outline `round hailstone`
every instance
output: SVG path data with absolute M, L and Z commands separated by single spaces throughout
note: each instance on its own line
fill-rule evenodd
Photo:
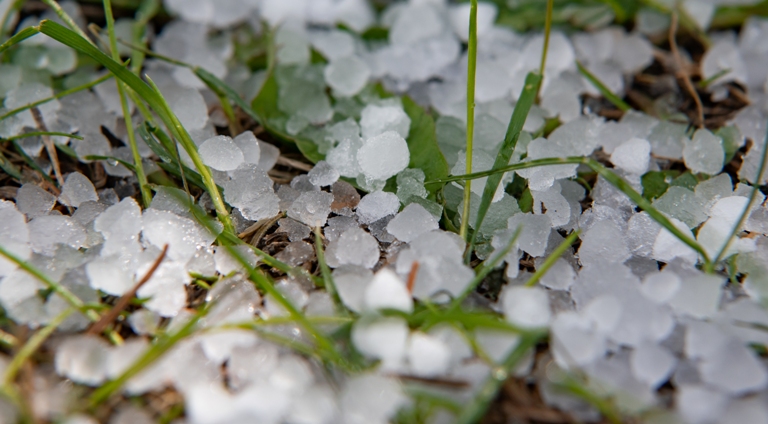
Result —
M 396 214 L 400 208 L 400 203 L 396 195 L 390 192 L 378 191 L 374 191 L 362 197 L 356 209 L 358 221 L 363 224 L 370 224 L 387 216 Z
M 335 183 L 340 178 L 340 173 L 326 161 L 320 161 L 309 171 L 308 176 L 311 183 L 317 187 L 329 186 Z
M 407 349 L 407 356 L 411 372 L 422 377 L 435 377 L 444 374 L 447 370 L 449 366 L 451 357 L 451 351 L 448 345 L 439 339 L 433 336 L 418 332 L 415 332 L 409 337 Z
M 224 136 L 216 136 L 205 141 L 199 148 L 199 153 L 204 163 L 208 166 L 216 170 L 223 171 L 232 171 L 238 168 L 238 166 L 244 162 L 244 156 L 242 151 L 238 146 L 230 137 Z
M 713 175 L 717 174 L 722 170 L 725 154 L 720 138 L 704 128 L 696 131 L 691 141 L 684 141 L 683 156 L 686 165 L 692 172 Z
M 373 279 L 366 289 L 364 297 L 364 302 L 367 307 L 374 310 L 379 309 L 396 309 L 410 314 L 413 310 L 413 300 L 404 282 L 390 269 L 384 268 L 375 274 Z
M 618 146 L 611 155 L 611 161 L 615 166 L 632 174 L 642 174 L 647 172 L 650 158 L 651 147 L 649 142 L 645 140 L 637 138 L 633 138 Z
M 333 60 L 330 64 L 326 66 L 324 73 L 326 83 L 339 95 L 349 97 L 353 96 L 360 92 L 365 86 L 371 75 L 371 71 L 366 63 L 356 56 L 349 56 L 339 59 Z
M 407 243 L 415 239 L 420 235 L 439 228 L 437 220 L 424 207 L 417 203 L 412 203 L 406 207 L 388 223 L 386 230 L 398 239 Z
M 79 207 L 81 203 L 88 201 L 98 201 L 98 196 L 92 183 L 85 175 L 75 172 L 68 175 L 65 180 L 61 193 L 59 197 L 59 201 L 66 206 Z
M 388 131 L 366 140 L 356 155 L 363 173 L 367 179 L 376 180 L 385 180 L 397 174 L 408 166 L 410 156 L 407 143 L 396 131 Z
M 396 131 L 403 138 L 407 137 L 410 129 L 411 121 L 409 117 L 405 112 L 400 104 L 391 104 L 379 105 L 369 104 L 362 110 L 360 122 L 361 132 L 363 139 L 369 139 L 389 131 Z
M 524 328 L 546 327 L 549 323 L 551 318 L 549 299 L 546 290 L 536 287 L 515 286 L 507 288 L 501 296 L 505 318 L 511 323 Z
M 261 158 L 261 150 L 259 145 L 259 141 L 251 131 L 245 131 L 233 139 L 234 143 L 239 147 L 243 154 L 245 163 L 258 165 Z

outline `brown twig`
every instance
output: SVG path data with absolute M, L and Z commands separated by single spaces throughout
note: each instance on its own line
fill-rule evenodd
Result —
M 697 116 L 698 120 L 697 125 L 699 128 L 703 128 L 705 123 L 704 119 L 703 104 L 692 82 L 687 68 L 683 62 L 676 40 L 676 35 L 678 27 L 678 17 L 677 12 L 673 12 L 671 18 L 671 22 L 669 30 L 669 37 L 670 49 L 675 59 L 677 67 L 676 77 L 682 80 L 684 86 L 693 99 L 696 105 Z
M 417 276 L 420 265 L 418 261 L 414 261 L 412 264 L 410 272 L 408 277 L 407 286 L 408 292 L 412 294 L 415 283 L 416 277 Z
M 121 296 L 113 308 L 109 312 L 102 316 L 100 320 L 93 324 L 88 331 L 88 334 L 98 335 L 105 330 L 119 315 L 129 304 L 131 300 L 136 294 L 139 289 L 148 281 L 159 267 L 166 255 L 169 246 L 166 244 L 161 253 L 141 280 L 128 292 Z
M 42 137 L 44 145 L 54 170 L 55 177 L 60 187 L 63 187 L 64 181 L 61 172 L 60 165 L 55 147 L 53 142 L 49 136 L 43 135 Z M 30 108 L 30 110 L 38 128 L 43 132 L 48 132 L 48 130 L 41 113 L 37 107 Z
M 310 164 L 309 164 L 280 155 L 277 160 L 277 164 L 282 166 L 291 167 L 298 170 L 308 172 L 314 167 Z

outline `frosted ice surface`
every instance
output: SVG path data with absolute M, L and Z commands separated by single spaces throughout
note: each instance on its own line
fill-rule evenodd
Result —
M 290 187 L 300 192 L 305 192 L 320 191 L 320 187 L 312 183 L 308 175 L 298 175 L 291 180 Z
M 406 7 L 396 15 L 395 19 L 390 28 L 389 37 L 391 44 L 405 46 L 437 36 L 446 31 L 448 24 L 441 15 L 441 10 L 435 5 L 427 3 L 421 4 L 414 3 Z
M 325 186 L 329 186 L 333 184 L 338 180 L 340 176 L 339 172 L 326 161 L 320 161 L 308 172 L 309 181 L 314 185 L 322 187 Z
M 356 211 L 358 219 L 362 224 L 370 224 L 387 216 L 396 214 L 399 211 L 400 203 L 397 196 L 393 193 L 381 191 L 375 191 L 362 197 L 357 207 Z
M 355 139 L 360 138 L 360 126 L 354 118 L 350 118 L 325 127 L 326 135 L 325 140 L 337 143 L 347 139 Z
M 656 223 L 645 211 L 632 215 L 628 223 L 627 230 L 627 240 L 629 249 L 634 255 L 642 257 L 650 257 L 653 252 L 653 247 L 661 227 L 658 223 Z
M 399 310 L 408 313 L 413 312 L 413 301 L 411 295 L 406 286 L 404 281 L 399 278 L 396 273 L 386 267 L 375 273 L 373 278 L 366 288 L 364 296 L 364 303 L 365 307 L 372 310 L 383 309 L 390 309 Z
M 729 404 L 725 412 L 722 416 L 722 423 L 729 423 L 759 424 L 768 422 L 768 409 L 762 399 L 755 397 L 756 398 L 738 399 L 732 399 Z
M 727 173 L 723 173 L 707 180 L 700 182 L 694 189 L 696 196 L 700 198 L 705 205 L 705 210 L 709 211 L 709 210 L 713 204 L 722 198 L 733 196 L 733 185 L 730 177 Z
M 534 257 L 542 256 L 546 250 L 551 229 L 551 224 L 548 217 L 544 216 L 520 213 L 512 216 L 508 220 L 508 226 L 509 230 L 508 235 L 510 238 L 519 227 L 521 231 L 517 241 L 518 247 L 530 255 Z M 502 242 L 505 247 L 507 243 Z
M 160 248 L 167 244 L 169 245 L 168 256 L 170 260 L 177 260 L 185 262 L 194 255 L 199 246 L 209 246 L 215 238 L 210 233 L 191 220 L 166 211 L 160 211 L 148 208 L 143 215 L 143 238 L 151 244 Z
M 666 229 L 662 229 L 658 234 L 653 245 L 652 254 L 652 258 L 662 262 L 668 262 L 675 258 L 680 258 L 690 263 L 695 263 L 698 257 L 698 253 L 679 239 Z M 686 224 L 673 218 L 669 221 L 680 231 L 691 239 L 693 239 L 693 235 Z
M 258 140 L 259 148 L 260 152 L 260 156 L 258 164 L 258 168 L 266 172 L 272 169 L 276 163 L 280 153 L 279 149 L 275 146 L 271 144 Z
M 580 261 L 584 265 L 596 264 L 600 262 L 607 261 L 614 263 L 622 263 L 628 259 L 632 255 L 628 249 L 625 235 L 616 224 L 611 221 L 600 221 L 592 226 L 583 236 L 581 245 L 578 252 Z
M 389 104 L 381 105 L 369 104 L 362 110 L 360 122 L 362 138 L 366 140 L 377 136 L 389 131 L 393 131 L 399 134 L 402 139 L 407 138 L 410 128 L 411 120 L 400 105 L 396 104 Z
M 29 235 L 29 239 L 33 250 L 38 253 L 48 256 L 53 256 L 57 244 L 65 244 L 77 249 L 83 246 L 86 240 L 86 231 L 79 223 L 72 218 L 60 215 L 47 215 L 36 218 L 28 223 Z
M 283 25 L 278 30 L 275 36 L 275 41 L 279 48 L 277 51 L 277 59 L 280 64 L 285 65 L 302 65 L 310 63 L 310 51 L 308 42 L 305 34 L 303 28 L 299 28 L 294 25 Z
M 683 222 L 690 228 L 694 228 L 707 219 L 707 213 L 701 199 L 696 197 L 692 191 L 686 188 L 677 186 L 672 186 L 660 197 L 652 203 L 659 211 Z
M 315 252 L 313 246 L 303 241 L 290 242 L 281 252 L 279 252 L 275 257 L 276 259 L 292 266 L 299 266 L 315 257 Z
M 500 297 L 502 302 L 505 319 L 517 326 L 524 328 L 546 327 L 549 324 L 551 317 L 550 307 L 547 292 L 543 289 L 537 287 L 507 286 L 503 291 Z
M 274 192 L 272 181 L 263 169 L 257 168 L 252 165 L 238 167 L 231 175 L 231 180 L 223 184 L 225 200 L 231 205 L 239 209 L 244 218 L 256 221 L 275 216 L 280 212 L 281 206 L 280 198 Z
M 350 216 L 354 214 L 352 210 L 358 206 L 361 199 L 361 197 L 356 188 L 350 184 L 344 181 L 336 181 L 331 187 L 331 192 L 334 196 L 334 200 L 331 206 L 333 212 L 339 215 Z
M 673 354 L 662 346 L 648 343 L 637 347 L 630 353 L 630 361 L 632 372 L 635 378 L 649 385 L 651 388 L 656 389 L 669 378 L 677 362 Z
M 408 400 L 397 379 L 387 377 L 377 374 L 362 374 L 351 378 L 346 382 L 340 397 L 340 405 L 342 412 L 343 422 L 350 424 L 364 424 L 374 422 L 384 423 L 392 419 L 399 408 L 406 405 Z
M 407 355 L 410 371 L 415 375 L 425 377 L 436 377 L 444 374 L 448 369 L 451 357 L 451 351 L 448 345 L 436 337 L 420 332 L 415 332 L 408 338 Z
M 327 218 L 331 211 L 331 205 L 333 201 L 333 195 L 326 192 L 315 191 L 301 193 L 297 199 L 293 203 L 288 210 L 288 216 L 311 227 L 323 227 L 326 223 Z
M 281 232 L 286 233 L 290 241 L 293 242 L 303 240 L 309 237 L 311 232 L 311 229 L 305 225 L 293 219 L 289 218 L 283 218 L 278 221 L 279 228 L 275 232 Z
M 101 232 L 104 236 L 109 241 L 112 237 L 131 240 L 137 240 L 138 233 L 142 230 L 141 210 L 139 206 L 133 198 L 127 197 L 115 205 L 111 206 L 95 219 L 94 224 L 94 230 Z
M 725 154 L 721 139 L 706 129 L 700 129 L 695 132 L 692 141 L 684 141 L 683 156 L 686 166 L 693 172 L 713 175 L 717 174 L 722 170 Z
M 252 131 L 245 131 L 234 138 L 234 142 L 243 154 L 244 162 L 250 164 L 259 165 L 261 157 L 261 152 L 259 140 L 255 136 Z M 268 169 L 264 170 L 268 172 Z
M 121 345 L 113 347 L 109 353 L 106 364 L 106 374 L 109 379 L 114 379 L 118 377 L 124 372 L 146 351 L 149 346 L 148 340 L 141 338 L 131 338 Z
M 230 137 L 224 136 L 217 136 L 205 141 L 198 149 L 200 156 L 204 163 L 214 169 L 221 171 L 232 171 L 238 168 L 244 161 L 244 156 L 242 151 L 234 141 Z
M 640 287 L 640 291 L 645 297 L 654 302 L 659 304 L 663 304 L 671 300 L 680 288 L 681 284 L 680 278 L 671 271 L 665 271 L 649 274 L 644 278 L 643 283 Z
M 410 153 L 406 141 L 397 133 L 393 131 L 388 131 L 368 139 L 367 139 L 357 153 L 357 159 L 363 174 L 365 175 L 366 180 L 386 180 L 395 175 L 407 167 L 410 159 Z
M 358 227 L 353 227 L 342 232 L 338 238 L 329 244 L 327 252 L 327 258 L 329 265 L 336 267 L 342 265 L 358 265 L 369 269 L 374 267 L 378 261 L 380 256 L 379 245 L 375 238 L 371 235 Z
M 575 176 L 577 165 L 556 165 L 543 167 L 524 169 L 516 171 L 518 175 L 529 180 L 529 187 L 533 190 L 544 190 L 552 186 L 556 179 L 569 178 Z M 528 147 L 528 160 L 567 156 L 576 152 L 566 151 L 555 143 L 543 138 L 539 138 L 532 141 Z
M 704 248 L 711 257 L 715 257 L 723 248 L 730 238 L 732 232 L 748 203 L 748 198 L 740 196 L 732 196 L 718 200 L 710 210 L 710 217 L 699 230 L 697 236 L 697 240 Z M 750 252 L 756 250 L 755 240 L 750 238 L 741 238 L 735 237 L 723 255 L 724 258 L 740 252 Z
M 560 184 L 556 182 L 552 187 L 544 191 L 530 190 L 533 197 L 533 212 L 538 215 L 541 214 L 546 215 L 550 219 L 552 227 L 560 227 L 568 224 L 571 218 L 571 210 L 569 202 L 561 193 L 561 188 Z
M 141 287 L 137 293 L 137 297 L 150 299 L 143 305 L 149 310 L 155 312 L 164 317 L 171 317 L 177 315 L 185 306 L 187 299 L 187 295 L 185 287 L 190 279 L 182 263 L 176 262 L 164 261 L 152 275 L 148 282 Z M 137 275 L 145 275 L 152 263 L 147 263 L 137 271 Z
M 714 85 L 730 81 L 734 81 L 747 84 L 747 69 L 741 53 L 736 44 L 736 40 L 730 37 L 724 37 L 716 42 L 708 48 L 702 60 L 701 65 L 702 79 L 710 81 L 712 77 L 726 70 L 725 74 L 712 81 L 711 84 Z
M 653 62 L 653 45 L 645 38 L 638 34 L 632 34 L 618 39 L 614 47 L 612 61 L 618 64 L 624 73 L 635 73 L 640 71 L 649 65 Z
M 575 278 L 575 271 L 565 258 L 559 258 L 549 270 L 546 274 L 543 275 L 539 281 L 539 284 L 552 290 L 568 290 L 573 283 Z
M 55 365 L 57 373 L 68 378 L 77 383 L 93 386 L 101 384 L 106 378 L 106 368 L 110 350 L 109 344 L 98 336 L 80 335 L 67 338 L 57 349 L 55 359 Z
M 572 366 L 584 366 L 602 356 L 606 348 L 604 336 L 594 331 L 589 321 L 581 317 L 576 312 L 565 312 L 557 315 L 551 324 L 552 352 L 554 357 L 559 366 L 568 369 Z
M 258 263 L 258 258 L 255 254 L 252 249 L 245 245 L 241 245 L 237 246 L 228 246 L 228 248 L 221 246 L 217 247 L 214 255 L 215 269 L 222 275 L 227 275 L 236 271 L 240 272 L 245 271 L 245 267 L 243 265 L 230 250 L 230 249 L 239 254 L 251 267 L 255 267 Z
M 287 422 L 307 424 L 332 424 L 339 414 L 336 396 L 334 392 L 330 387 L 316 385 L 307 389 L 301 396 L 296 399 L 292 400 L 292 404 L 287 418 Z
M 358 313 L 362 311 L 365 293 L 367 287 L 369 283 L 373 278 L 373 274 L 370 270 L 360 267 L 355 267 L 343 266 L 334 270 L 333 275 L 335 285 L 341 299 L 344 304 L 350 309 Z
M 354 178 L 360 174 L 361 170 L 357 155 L 363 144 L 362 140 L 358 137 L 344 139 L 336 146 L 328 151 L 326 157 L 326 161 L 339 171 L 342 176 Z
M 9 91 L 4 101 L 5 108 L 10 110 L 18 108 L 34 102 L 48 98 L 53 96 L 53 89 L 46 85 L 36 82 L 22 82 L 21 85 Z M 57 116 L 57 111 L 61 108 L 61 104 L 57 99 L 37 106 L 41 113 L 46 124 L 50 125 L 54 123 Z M 37 126 L 32 116 L 31 112 L 27 110 L 16 115 L 20 122 L 21 126 L 36 128 Z
M 739 395 L 764 389 L 768 384 L 768 374 L 763 363 L 756 356 L 752 350 L 735 339 L 732 339 L 722 345 L 710 355 L 703 358 L 699 365 L 699 371 L 703 382 L 733 395 Z
M 357 228 L 360 226 L 358 222 L 354 218 L 345 216 L 336 216 L 338 217 L 333 217 L 328 220 L 328 225 L 324 229 L 324 234 L 328 241 L 332 241 L 337 240 L 342 233 L 351 228 Z
M 686 315 L 698 318 L 710 318 L 716 314 L 720 302 L 722 287 L 725 282 L 725 278 L 720 276 L 702 274 L 695 277 L 683 279 L 679 289 L 669 303 L 677 315 Z
M 74 172 L 66 176 L 59 200 L 61 203 L 67 206 L 77 207 L 82 203 L 88 201 L 98 201 L 98 196 L 93 185 L 89 179 L 82 174 Z
M 330 30 L 318 30 L 309 32 L 309 39 L 314 49 L 324 56 L 327 60 L 331 61 L 350 56 L 354 53 L 355 47 L 355 40 L 351 34 L 341 30 L 334 29 Z
M 157 314 L 145 309 L 139 309 L 131 314 L 128 319 L 128 322 L 135 333 L 139 335 L 154 335 L 158 330 L 161 317 Z
M 449 9 L 451 26 L 455 34 L 465 42 L 468 40 L 469 32 L 470 4 L 460 4 L 453 6 Z M 477 6 L 477 36 L 481 37 L 489 31 L 493 26 L 498 12 L 497 7 L 494 3 L 486 2 L 479 2 Z
M 647 137 L 647 139 L 650 143 L 652 152 L 657 156 L 673 159 L 682 159 L 683 149 L 683 139 L 685 139 L 686 125 L 674 123 L 666 121 L 661 121 L 653 129 Z
M 182 87 L 174 84 L 161 87 L 161 91 L 171 109 L 184 127 L 188 130 L 198 130 L 204 128 L 208 121 L 208 109 L 204 99 L 200 92 L 193 88 L 187 87 Z
M 651 146 L 647 140 L 636 138 L 632 138 L 615 149 L 611 155 L 611 162 L 617 167 L 629 173 L 636 174 L 642 174 L 647 172 L 650 158 Z
M 86 264 L 86 272 L 90 281 L 91 287 L 102 291 L 108 294 L 116 296 L 121 296 L 130 290 L 135 284 L 133 280 L 133 276 L 121 266 L 121 261 L 116 257 L 100 258 L 92 261 Z
M 371 321 L 359 320 L 352 327 L 351 339 L 356 349 L 366 356 L 375 359 L 381 359 L 381 369 L 395 371 L 402 367 L 406 349 L 406 345 L 409 332 L 407 324 L 402 318 L 394 317 L 387 317 Z
M 396 178 L 397 186 L 397 196 L 402 204 L 410 203 L 409 199 L 414 196 L 420 198 L 426 198 L 428 193 L 424 185 L 425 176 L 423 170 L 416 168 L 408 168 L 399 173 Z
M 438 222 L 424 207 L 416 203 L 412 203 L 404 208 L 402 212 L 395 216 L 390 222 L 387 227 L 387 231 L 402 241 L 407 243 L 413 240 L 420 235 L 433 230 L 438 229 Z
M 518 344 L 520 340 L 520 336 L 516 334 L 489 328 L 479 328 L 475 330 L 476 341 L 479 345 L 495 363 L 500 364 Z
M 46 214 L 51 211 L 56 202 L 56 197 L 33 183 L 26 183 L 19 188 L 16 195 L 16 206 L 20 212 L 26 215 L 29 220 Z
M 725 394 L 703 385 L 684 385 L 678 388 L 675 405 L 677 411 L 686 423 L 695 424 L 703 424 L 717 422 L 718 418 L 723 414 L 729 399 Z
M 332 60 L 326 67 L 324 73 L 326 83 L 338 94 L 342 96 L 349 97 L 356 95 L 365 87 L 371 75 L 371 71 L 365 61 L 355 55 Z

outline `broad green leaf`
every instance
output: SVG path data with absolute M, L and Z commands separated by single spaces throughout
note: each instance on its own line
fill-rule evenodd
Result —
M 652 200 L 662 196 L 668 189 L 674 178 L 678 176 L 681 172 L 674 170 L 668 170 L 666 171 L 652 171 L 645 174 L 641 177 L 641 181 L 643 189 L 643 197 L 649 200 Z
M 404 110 L 411 120 L 411 125 L 407 140 L 410 156 L 409 167 L 421 169 L 424 173 L 427 180 L 442 178 L 449 175 L 449 170 L 448 165 L 437 143 L 437 139 L 434 120 L 424 109 L 408 97 L 403 97 L 402 102 Z M 427 187 L 431 194 L 434 194 L 439 187 Z

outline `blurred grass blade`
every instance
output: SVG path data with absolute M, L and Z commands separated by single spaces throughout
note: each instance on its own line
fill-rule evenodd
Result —
M 510 119 L 504 141 L 500 147 L 494 163 L 493 170 L 501 168 L 508 165 L 514 151 L 528 115 L 542 81 L 542 75 L 530 72 L 526 77 L 525 85 Z M 495 194 L 503 177 L 503 173 L 491 174 L 486 181 L 483 193 L 475 220 L 474 228 L 469 239 L 469 248 L 466 255 L 467 261 L 471 257 L 476 241 L 476 236 L 489 209 Z
M 314 231 L 317 257 L 318 262 L 326 289 L 328 292 L 336 307 L 337 313 L 345 314 L 345 316 L 348 312 L 346 307 L 342 301 L 337 290 L 330 270 L 325 259 L 325 254 L 319 227 L 315 227 Z
M 39 24 L 39 31 L 60 42 L 92 58 L 105 67 L 150 105 L 187 152 L 200 173 L 207 191 L 211 197 L 218 216 L 227 229 L 232 229 L 232 224 L 228 210 L 208 168 L 203 162 L 198 153 L 195 145 L 185 128 L 183 127 L 158 90 L 149 85 L 119 63 L 110 58 L 87 41 L 74 32 L 53 21 L 45 20 Z
M 554 0 L 547 0 L 545 19 L 544 38 L 540 63 L 539 75 L 543 78 L 545 74 L 546 63 L 551 35 L 552 23 L 553 16 Z M 537 87 L 536 96 L 537 100 L 539 96 L 539 91 L 541 88 L 541 84 Z
M 95 47 L 95 45 L 91 39 L 85 33 L 74 21 L 60 6 L 55 0 L 40 0 L 45 4 L 51 8 L 56 14 L 69 28 L 71 30 Z
M 24 40 L 33 36 L 39 33 L 37 29 L 33 27 L 27 27 L 17 33 L 8 40 L 1 45 L 0 46 L 0 55 L 2 55 L 5 51 Z
M 579 237 L 580 231 L 576 230 L 569 235 L 549 256 L 540 267 L 537 267 L 536 271 L 526 283 L 526 287 L 532 287 L 545 275 L 554 264 L 576 240 Z
M 151 20 L 155 17 L 160 10 L 160 0 L 143 0 L 136 13 L 132 29 L 132 40 L 134 44 L 145 46 L 147 39 L 147 26 Z M 140 73 L 146 56 L 145 53 L 139 50 L 132 50 L 131 59 L 131 68 L 134 73 Z
M 34 131 L 30 132 L 21 134 L 1 139 L 0 141 L 12 141 L 25 138 L 39 136 L 60 136 L 83 140 L 83 137 L 78 135 L 69 133 L 60 132 Z
M 105 161 L 109 162 L 112 161 L 124 166 L 132 172 L 136 173 L 136 169 L 134 165 L 124 160 L 111 156 L 92 155 L 84 156 L 84 159 L 92 161 Z
M 53 183 L 54 185 L 58 185 L 34 160 L 34 159 L 30 157 L 18 143 L 16 140 L 12 141 L 17 152 L 23 159 L 26 164 L 31 168 L 40 174 L 41 177 L 49 182 Z
M 10 161 L 1 151 L 0 153 L 0 168 L 6 173 L 15 179 L 21 181 L 22 177 L 21 171 L 12 163 Z
M 472 173 L 473 147 L 475 110 L 475 92 L 476 76 L 477 54 L 477 16 L 478 0 L 471 0 L 469 23 L 467 79 L 466 94 L 466 141 L 465 152 L 466 160 L 465 169 L 467 174 Z M 463 209 L 463 218 L 461 223 L 459 235 L 466 240 L 470 219 L 471 181 L 466 181 L 464 188 L 463 195 L 464 204 Z
M 580 73 L 602 94 L 604 98 L 611 102 L 615 106 L 619 109 L 624 112 L 631 110 L 631 106 L 625 102 L 615 94 L 585 67 L 579 61 L 575 61 Z

